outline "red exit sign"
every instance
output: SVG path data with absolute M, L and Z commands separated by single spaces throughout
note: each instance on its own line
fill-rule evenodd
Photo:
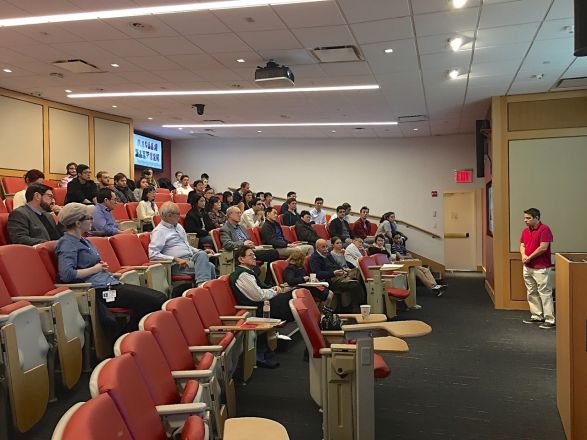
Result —
M 472 183 L 473 181 L 473 169 L 465 169 L 463 170 L 455 170 L 455 182 L 458 183 Z

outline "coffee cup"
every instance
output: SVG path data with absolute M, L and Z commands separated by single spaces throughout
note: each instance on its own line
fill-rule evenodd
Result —
M 361 305 L 360 307 L 363 320 L 368 320 L 369 316 L 370 316 L 371 306 L 369 305 Z
M 317 278 L 315 273 L 310 273 L 310 282 L 317 282 Z

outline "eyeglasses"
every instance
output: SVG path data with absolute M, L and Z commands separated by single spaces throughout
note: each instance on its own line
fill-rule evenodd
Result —
M 93 217 L 91 216 L 83 216 L 80 220 L 80 221 L 93 220 Z

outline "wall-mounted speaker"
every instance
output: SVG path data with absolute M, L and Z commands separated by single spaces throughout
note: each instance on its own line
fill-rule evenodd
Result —
M 484 177 L 485 166 L 484 161 L 485 154 L 486 150 L 486 144 L 487 140 L 482 132 L 483 129 L 490 129 L 490 120 L 477 120 L 476 123 L 476 169 L 477 173 L 476 174 L 478 178 Z
M 587 0 L 574 0 L 575 32 L 575 48 L 574 55 L 577 57 L 587 56 Z

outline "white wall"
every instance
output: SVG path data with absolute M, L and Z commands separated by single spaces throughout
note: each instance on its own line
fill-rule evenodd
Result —
M 475 135 L 466 135 L 406 138 L 372 139 L 347 138 L 343 139 L 236 139 L 182 140 L 172 141 L 172 172 L 179 170 L 189 174 L 192 181 L 205 171 L 211 176 L 211 183 L 218 192 L 230 187 L 238 187 L 242 180 L 250 181 L 253 191 L 269 191 L 276 195 L 284 196 L 290 190 L 296 191 L 299 199 L 310 202 L 316 196 L 323 196 L 326 205 L 335 206 L 347 200 L 357 212 L 362 205 L 368 205 L 372 213 L 379 215 L 386 211 L 395 211 L 400 219 L 442 235 L 443 231 L 442 192 L 451 189 L 468 189 L 482 187 L 482 180 L 477 180 L 471 184 L 454 184 L 454 169 L 475 168 Z M 439 262 L 444 262 L 442 239 L 430 239 L 409 229 L 410 245 L 413 250 Z M 438 191 L 438 198 L 431 197 L 431 191 Z

